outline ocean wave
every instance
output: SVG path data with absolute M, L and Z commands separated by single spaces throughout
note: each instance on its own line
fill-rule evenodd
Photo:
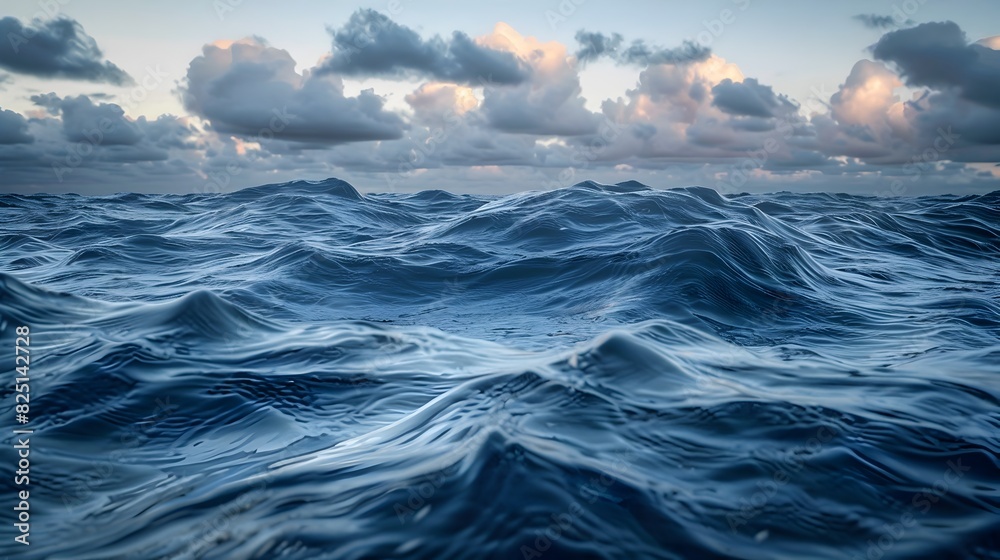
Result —
M 32 558 L 848 558 L 880 553 L 887 558 L 995 558 L 1000 547 L 1000 371 L 1000 195 L 882 199 L 823 194 L 722 195 L 700 186 L 663 191 L 633 182 L 495 197 L 430 191 L 414 194 L 362 194 L 341 180 L 263 186 L 223 195 L 0 196 L 0 333 L 29 324 L 32 350 Z M 15 465 L 14 450 L 6 445 L 1 461 Z M 0 552 L 25 554 L 7 539 Z M 11 384 L 0 395 L 13 402 Z

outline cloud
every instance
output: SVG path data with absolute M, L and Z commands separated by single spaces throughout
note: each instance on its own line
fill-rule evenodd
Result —
M 135 145 L 143 138 L 143 134 L 134 123 L 126 119 L 124 111 L 117 104 L 101 103 L 96 105 L 86 96 L 69 97 L 61 99 L 53 93 L 33 96 L 32 101 L 57 115 L 61 114 L 64 136 L 69 142 L 85 142 L 100 138 L 99 143 L 106 146 L 127 145 Z
M 33 26 L 25 26 L 15 17 L 0 18 L 0 37 L 4 38 L 0 43 L 0 66 L 12 72 L 43 77 L 63 78 L 96 82 L 104 82 L 116 85 L 126 85 L 134 83 L 133 79 L 124 71 L 112 63 L 103 59 L 103 54 L 95 40 L 86 34 L 80 24 L 72 19 L 62 18 L 41 22 L 36 20 Z
M 298 74 L 295 69 L 295 62 L 286 51 L 268 46 L 259 39 L 245 39 L 240 41 L 205 45 L 202 55 L 191 61 L 181 91 L 185 107 L 193 113 L 209 120 L 214 130 L 223 133 L 326 145 L 351 142 L 400 138 L 406 126 L 401 116 L 383 110 L 383 99 L 367 89 L 355 97 L 344 96 L 342 80 L 337 76 L 312 73 Z
M 604 132 L 596 137 L 583 137 L 572 142 L 577 150 L 589 155 L 593 165 L 616 165 L 624 163 L 636 169 L 663 169 L 682 163 L 691 163 L 734 166 L 748 159 L 748 153 L 767 153 L 749 166 L 755 171 L 784 170 L 801 164 L 805 169 L 828 165 L 826 157 L 816 152 L 808 124 L 798 113 L 798 107 L 752 78 L 746 78 L 736 65 L 713 55 L 702 61 L 648 66 L 640 75 L 636 88 L 628 91 L 625 98 L 605 101 L 602 105 Z M 710 177 L 712 185 L 718 177 Z
M 609 36 L 598 32 L 590 32 L 581 30 L 576 33 L 575 38 L 580 47 L 575 54 L 576 58 L 582 63 L 593 61 L 605 56 L 613 56 L 617 54 L 618 49 L 623 41 L 622 35 L 615 33 Z
M 373 10 L 363 9 L 355 12 L 342 28 L 331 30 L 335 47 L 332 56 L 324 62 L 322 69 L 343 75 L 360 76 L 400 76 L 409 75 L 433 78 L 437 80 L 473 84 L 488 82 L 503 84 L 519 84 L 527 78 L 527 69 L 518 58 L 508 53 L 479 45 L 467 35 L 456 31 L 448 41 L 437 36 L 425 41 L 414 31 Z
M 859 21 L 866 27 L 872 29 L 887 29 L 897 27 L 899 22 L 892 16 L 873 14 L 861 14 L 853 16 L 853 19 Z M 911 23 L 908 19 L 905 23 Z
M 969 45 L 962 30 L 953 22 L 927 24 L 886 33 L 871 50 L 878 61 L 862 60 L 856 63 L 846 81 L 830 98 L 829 113 L 814 116 L 811 122 L 816 133 L 817 147 L 830 157 L 855 158 L 843 167 L 853 173 L 874 170 L 889 178 L 903 168 L 909 181 L 916 181 L 918 176 L 938 177 L 963 176 L 966 164 L 992 163 L 1000 159 L 1000 76 L 1000 51 L 990 48 L 990 39 Z M 900 97 L 905 84 L 917 89 L 909 100 Z M 956 173 L 956 164 L 963 170 Z
M 576 33 L 575 38 L 580 46 L 576 53 L 576 58 L 582 63 L 590 62 L 606 56 L 618 64 L 644 66 L 660 64 L 681 64 L 702 61 L 712 55 L 709 48 L 686 40 L 680 47 L 672 48 L 649 46 L 642 40 L 634 40 L 626 49 L 620 49 L 623 42 L 622 34 L 614 33 L 609 35 L 581 30 Z
M 846 156 L 874 163 L 885 163 L 905 160 L 911 150 L 910 145 L 916 141 L 916 133 L 906 116 L 905 106 L 895 91 L 904 85 L 898 76 L 881 63 L 867 60 L 857 62 L 845 82 L 830 98 L 830 114 L 813 117 L 813 123 L 817 130 L 822 149 L 831 156 Z
M 620 59 L 623 63 L 643 65 L 664 64 L 681 64 L 706 60 L 711 54 L 711 50 L 707 47 L 688 41 L 684 42 L 680 47 L 673 48 L 649 47 L 641 40 L 635 40 L 632 45 L 621 54 Z
M 569 56 L 564 45 L 554 41 L 544 43 L 533 37 L 523 36 L 507 24 L 498 23 L 491 34 L 477 40 L 493 49 L 510 53 L 531 66 L 530 80 L 518 85 L 489 84 L 484 89 L 481 111 L 492 128 L 503 132 L 555 136 L 573 136 L 595 132 L 600 117 L 586 108 L 579 79 L 578 69 Z
M 413 108 L 416 121 L 433 126 L 443 126 L 455 121 L 455 118 L 465 114 L 478 107 L 479 101 L 470 87 L 457 84 L 434 82 L 422 85 L 416 90 L 405 97 L 406 102 Z
M 912 28 L 890 32 L 883 36 L 873 48 L 873 54 L 876 59 L 896 64 L 908 85 L 929 87 L 937 89 L 957 88 L 967 100 L 1000 109 L 1000 51 L 978 44 L 969 44 L 964 33 L 958 25 L 952 22 L 923 23 Z
M 204 185 L 223 190 L 286 179 L 344 176 L 375 192 L 437 187 L 468 191 L 558 187 L 591 178 L 611 183 L 634 178 L 660 187 L 701 184 L 724 190 L 839 190 L 869 194 L 890 189 L 888 181 L 906 177 L 906 193 L 994 189 L 1000 168 L 990 167 L 1000 159 L 1000 110 L 989 102 L 990 77 L 1000 40 L 992 37 L 970 44 L 960 30 L 937 27 L 889 32 L 872 50 L 880 59 L 859 61 L 827 103 L 804 107 L 740 70 L 738 66 L 691 44 L 674 49 L 653 48 L 639 40 L 626 45 L 621 35 L 579 31 L 574 54 L 563 44 L 522 35 L 503 22 L 484 36 L 423 39 L 411 30 L 364 11 L 334 34 L 336 51 L 315 67 L 299 71 L 290 55 L 259 38 L 215 42 L 192 60 L 178 92 L 191 117 L 132 118 L 105 95 L 63 97 L 48 92 L 31 97 L 37 108 L 24 115 L 0 109 L 0 190 L 66 190 L 111 192 L 144 188 L 190 192 Z M 601 103 L 598 113 L 587 108 L 580 86 L 581 64 L 604 58 L 620 64 L 643 65 L 634 88 Z M 423 78 L 404 99 L 410 109 L 392 113 L 372 90 L 347 97 L 342 75 Z M 335 37 L 350 28 L 370 40 L 370 58 L 361 58 L 365 43 L 352 53 L 341 53 Z M 518 75 L 507 81 L 469 79 L 498 61 Z M 340 70 L 331 62 L 349 54 Z
M 727 78 L 712 88 L 713 104 L 728 114 L 766 118 L 775 117 L 797 110 L 796 106 L 785 96 L 775 95 L 771 87 L 760 85 L 756 79 L 748 78 L 741 82 L 734 82 Z
M 107 149 L 107 157 L 113 158 L 119 156 L 126 160 L 142 160 L 145 155 L 156 154 L 149 159 L 166 159 L 168 150 L 174 149 L 187 150 L 199 149 L 200 144 L 195 135 L 198 131 L 184 119 L 166 113 L 150 121 L 144 115 L 132 120 L 119 105 L 112 103 L 95 103 L 86 95 L 61 98 L 52 93 L 40 96 L 33 96 L 32 100 L 41 105 L 60 118 L 63 138 L 71 144 L 92 144 L 95 150 Z
M 0 143 L 0 189 L 35 190 L 46 192 L 114 192 L 149 189 L 176 191 L 189 190 L 199 179 L 199 168 L 204 162 L 206 137 L 186 119 L 164 114 L 152 120 L 142 117 L 131 119 L 115 104 L 94 103 L 86 96 L 61 98 L 54 94 L 34 96 L 35 103 L 44 107 L 52 117 L 38 116 L 28 119 L 11 111 L 0 111 Z M 10 133 L 15 130 L 21 133 L 13 139 Z
M 901 101 L 895 91 L 904 85 L 896 74 L 880 63 L 867 60 L 861 60 L 855 64 L 845 82 L 830 99 L 831 116 L 842 124 L 880 129 L 880 125 L 885 124 L 894 107 Z M 903 127 L 896 127 L 897 134 Z
M 27 120 L 18 113 L 0 108 L 0 144 L 24 144 L 33 142 L 34 138 L 28 133 L 28 125 Z

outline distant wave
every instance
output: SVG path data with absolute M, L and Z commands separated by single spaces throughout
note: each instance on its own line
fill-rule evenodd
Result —
M 60 559 L 436 558 L 1000 558 L 1000 191 L 980 196 L 881 199 L 832 194 L 721 195 L 701 186 L 661 191 L 634 182 L 606 185 L 588 182 L 564 189 L 499 197 L 428 191 L 415 194 L 361 194 L 346 182 L 333 180 L 262 186 L 222 195 L 0 195 L 0 330 L 9 342 L 17 325 L 31 325 L 32 349 L 32 546 L 3 541 L 0 554 Z M 0 495 L 15 498 L 13 480 L 4 476 Z M 13 448 L 4 445 L 2 465 L 17 464 Z M 4 382 L 0 398 L 13 404 L 13 385 Z

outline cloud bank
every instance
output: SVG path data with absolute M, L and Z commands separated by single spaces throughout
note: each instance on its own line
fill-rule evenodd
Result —
M 198 191 L 225 190 L 281 178 L 317 178 L 334 175 L 368 178 L 371 190 L 413 189 L 477 183 L 494 190 L 566 186 L 584 179 L 624 180 L 638 178 L 663 186 L 702 184 L 730 193 L 753 187 L 852 190 L 869 193 L 913 194 L 932 189 L 994 189 L 1000 155 L 1000 37 L 973 42 L 952 22 L 924 24 L 886 32 L 871 49 L 871 59 L 859 60 L 840 86 L 820 99 L 794 100 L 719 55 L 686 42 L 675 48 L 652 47 L 638 39 L 628 44 L 620 33 L 577 32 L 575 46 L 528 36 L 501 22 L 482 36 L 425 37 L 375 11 L 360 10 L 332 32 L 332 50 L 312 68 L 301 69 L 289 53 L 256 37 L 207 44 L 191 62 L 177 90 L 187 115 L 134 118 L 110 96 L 61 96 L 52 92 L 31 97 L 38 110 L 27 115 L 0 109 L 0 188 L 69 189 L 96 184 L 122 185 L 141 179 Z M 633 87 L 593 108 L 584 97 L 580 78 L 586 64 L 603 59 L 638 71 Z M 403 109 L 388 109 L 384 98 L 370 89 L 347 95 L 343 80 L 361 77 L 391 78 L 411 85 Z M 89 60 L 100 60 L 99 51 L 90 51 Z

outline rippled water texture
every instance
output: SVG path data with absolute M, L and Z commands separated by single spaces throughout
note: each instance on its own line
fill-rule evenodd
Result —
M 361 195 L 346 183 L 332 180 L 254 188 L 226 195 L 0 196 L 0 318 L 4 341 L 2 402 L 13 407 L 14 326 L 30 325 L 32 355 L 31 548 L 12 542 L 14 449 L 2 446 L 4 537 L 0 554 L 60 559 L 695 558 L 999 558 L 1000 543 L 1000 191 L 983 196 L 882 199 L 823 194 L 720 195 L 704 187 L 656 191 L 632 182 L 494 197 L 444 193 Z

